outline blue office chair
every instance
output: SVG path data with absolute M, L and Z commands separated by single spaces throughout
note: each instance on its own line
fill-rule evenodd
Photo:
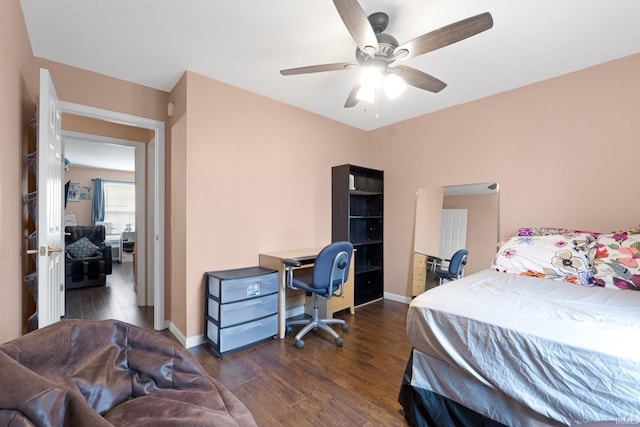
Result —
M 347 280 L 354 246 L 349 241 L 339 241 L 326 246 L 316 257 L 312 274 L 307 276 L 294 277 L 294 269 L 302 265 L 299 261 L 290 259 L 283 260 L 287 273 L 286 278 L 287 286 L 293 289 L 306 291 L 308 296 L 314 294 L 314 302 L 313 315 L 311 319 L 297 320 L 287 322 L 287 333 L 291 332 L 291 325 L 305 325 L 295 337 L 295 345 L 299 350 L 305 346 L 302 339 L 310 330 L 319 328 L 334 336 L 336 346 L 343 347 L 343 340 L 328 324 L 340 324 L 343 331 L 348 331 L 348 326 L 344 320 L 338 319 L 319 319 L 318 298 L 328 299 L 342 296 L 344 292 L 344 284 Z
M 464 268 L 467 262 L 468 254 L 468 250 L 464 249 L 460 249 L 454 253 L 450 260 L 442 260 L 448 263 L 448 268 L 439 268 L 435 270 L 435 276 L 439 279 L 439 283 L 442 284 L 446 281 L 456 280 L 462 277 Z

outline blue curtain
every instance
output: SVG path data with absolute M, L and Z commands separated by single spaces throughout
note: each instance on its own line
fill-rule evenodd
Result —
M 103 181 L 100 179 L 94 179 L 94 190 L 92 204 L 92 224 L 96 225 L 96 222 L 100 221 L 104 221 L 104 215 L 105 207 L 103 185 Z

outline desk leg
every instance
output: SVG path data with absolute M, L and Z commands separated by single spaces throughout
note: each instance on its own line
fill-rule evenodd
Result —
M 284 264 L 281 264 L 279 268 L 279 275 L 280 287 L 278 295 L 278 336 L 280 339 L 284 339 L 286 334 L 286 275 Z
M 278 271 L 278 277 L 279 285 L 277 301 L 278 309 L 278 339 L 284 339 L 286 332 L 286 285 L 285 266 L 282 261 L 282 258 L 263 254 L 259 254 L 259 266 L 273 270 Z

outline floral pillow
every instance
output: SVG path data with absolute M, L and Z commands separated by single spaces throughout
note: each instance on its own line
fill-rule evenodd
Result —
M 518 229 L 517 236 L 545 236 L 562 234 L 565 235 L 578 233 L 579 234 L 588 234 L 596 237 L 602 233 L 590 231 L 567 229 L 563 228 L 551 227 L 524 227 Z
M 615 233 L 602 235 L 597 238 L 597 251 L 593 262 L 595 270 L 595 280 L 597 285 L 613 289 L 636 290 L 640 290 L 640 268 L 639 264 L 640 254 L 640 234 L 631 234 L 625 231 Z
M 95 245 L 86 237 L 82 237 L 82 238 L 71 244 L 65 247 L 66 251 L 74 258 L 85 258 L 95 256 L 99 249 L 100 248 Z
M 607 234 L 628 234 L 626 235 L 635 234 L 640 234 L 640 225 L 632 227 L 629 227 L 631 228 L 621 230 L 613 231 L 610 233 Z
M 495 270 L 507 273 L 553 278 L 587 286 L 594 286 L 592 261 L 595 254 L 596 242 L 594 237 L 589 234 L 568 233 L 539 236 L 516 236 L 508 239 L 501 244 L 492 266 Z

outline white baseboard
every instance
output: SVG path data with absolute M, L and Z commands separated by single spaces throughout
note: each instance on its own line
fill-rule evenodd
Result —
M 182 332 L 170 320 L 167 320 L 168 326 L 169 331 L 173 334 L 173 336 L 177 338 L 179 343 L 183 345 L 184 346 L 187 341 L 187 340 Z
M 202 335 L 199 335 L 187 338 L 172 322 L 168 321 L 168 328 L 172 334 L 177 338 L 181 345 L 183 345 L 186 349 L 200 345 L 204 343 L 204 339 Z
M 292 317 L 305 314 L 305 308 L 304 306 L 300 306 L 287 310 L 285 315 L 285 319 L 288 319 Z
M 196 347 L 204 343 L 204 337 L 201 335 L 197 335 L 189 338 L 185 337 L 181 330 L 177 326 L 172 323 L 174 322 L 166 321 L 169 325 L 169 331 L 176 337 L 178 341 L 183 347 L 187 348 Z
M 384 299 L 388 299 L 394 301 L 403 303 L 408 304 L 411 302 L 411 298 L 403 295 L 394 294 L 386 292 L 384 292 Z
M 181 344 L 186 347 L 186 338 L 182 332 L 170 321 L 167 321 L 169 331 L 177 338 L 180 343 Z
M 188 348 L 195 347 L 200 345 L 204 343 L 204 339 L 203 335 L 198 335 L 191 337 L 187 338 L 185 347 Z

